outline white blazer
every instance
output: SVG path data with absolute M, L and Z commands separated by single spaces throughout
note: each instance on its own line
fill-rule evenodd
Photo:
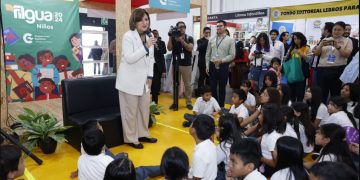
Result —
M 146 81 L 148 76 L 153 78 L 154 55 L 154 51 L 153 47 L 149 48 L 149 55 L 147 56 L 147 52 L 137 31 L 136 30 L 132 31 L 130 30 L 123 35 L 122 48 L 121 62 L 118 69 L 116 81 L 116 89 L 123 92 L 133 95 L 140 96 L 144 94 L 144 87 L 147 91 L 151 88 L 146 86 Z M 150 38 L 146 36 L 147 41 Z

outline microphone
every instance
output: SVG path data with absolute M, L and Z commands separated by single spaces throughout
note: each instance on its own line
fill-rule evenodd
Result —
M 148 37 L 152 37 L 152 33 L 151 28 L 150 29 L 149 27 L 145 33 Z

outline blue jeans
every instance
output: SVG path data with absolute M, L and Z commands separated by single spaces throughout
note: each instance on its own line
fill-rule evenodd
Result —
M 212 91 L 212 95 L 218 102 L 220 107 L 224 107 L 225 98 L 226 92 L 226 86 L 228 81 L 229 73 L 229 64 L 221 64 L 219 69 L 216 69 L 214 63 L 210 63 L 210 70 L 209 68 L 210 76 L 210 84 Z
M 263 67 L 261 66 L 256 66 L 258 67 L 253 66 L 250 68 L 249 79 L 255 81 L 256 84 L 258 84 L 258 88 L 259 90 L 262 89 L 263 85 L 264 77 L 267 71 L 268 71 L 267 68 L 268 66 L 267 65 L 263 65 Z

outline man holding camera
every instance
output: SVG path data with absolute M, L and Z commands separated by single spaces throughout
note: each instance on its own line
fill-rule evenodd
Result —
M 179 78 L 180 74 L 182 78 L 185 86 L 186 107 L 190 110 L 193 108 L 191 100 L 192 94 L 191 84 L 192 64 L 192 53 L 194 41 L 192 37 L 185 34 L 186 26 L 184 22 L 180 21 L 176 24 L 176 27 L 171 29 L 169 33 L 169 40 L 167 45 L 168 51 L 172 51 L 173 59 L 173 99 L 173 103 L 169 108 L 176 111 L 178 110 L 178 99 L 179 83 L 180 85 Z
M 235 55 L 235 43 L 234 39 L 226 35 L 226 22 L 220 19 L 217 23 L 217 35 L 209 40 L 206 53 L 206 70 L 210 77 L 210 83 L 213 97 L 218 101 L 220 107 L 224 107 L 225 97 L 226 91 L 226 87 L 228 80 L 229 70 L 229 66 L 230 62 L 234 59 Z M 216 92 L 219 88 L 219 93 Z

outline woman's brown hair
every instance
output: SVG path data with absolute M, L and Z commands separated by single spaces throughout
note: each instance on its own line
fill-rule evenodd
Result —
M 145 16 L 143 15 L 147 15 L 147 16 L 149 20 L 149 27 L 150 25 L 150 17 L 147 11 L 143 9 L 139 8 L 137 9 L 135 9 L 132 13 L 129 20 L 129 26 L 132 31 L 134 31 L 136 28 L 136 23 L 142 21 L 142 18 Z

